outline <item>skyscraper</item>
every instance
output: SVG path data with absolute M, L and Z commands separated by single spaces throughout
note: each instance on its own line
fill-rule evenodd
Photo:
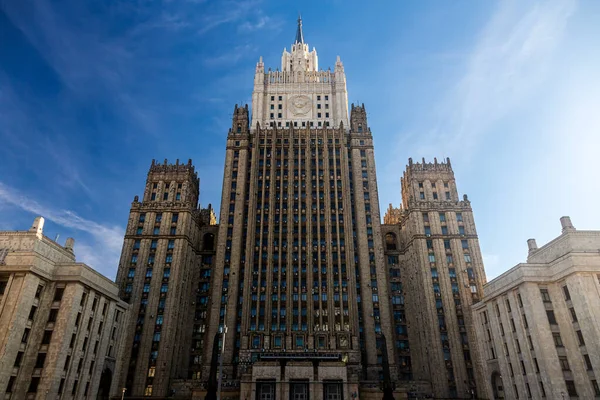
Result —
M 215 339 L 220 350 L 221 381 L 227 396 L 248 399 L 335 399 L 380 396 L 380 384 L 385 378 L 396 384 L 397 392 L 471 399 L 481 385 L 476 363 L 478 356 L 470 306 L 479 300 L 485 277 L 469 200 L 460 200 L 450 163 L 409 163 L 402 182 L 402 208 L 390 207 L 381 225 L 373 141 L 364 105 L 348 105 L 344 67 L 339 56 L 332 71 L 319 69 L 316 49 L 308 50 L 300 18 L 291 51 L 283 50 L 280 69 L 266 69 L 261 57 L 256 66 L 251 107 L 236 105 L 227 139 L 219 225 L 212 224 L 212 211 L 198 209 L 199 183 L 192 165 L 152 164 L 142 202 L 133 201 L 118 277 L 122 296 L 132 304 L 126 376 L 120 378 L 131 395 L 204 397 L 209 378 Z
M 391 335 L 386 268 L 381 250 L 382 244 L 373 144 L 364 106 L 351 105 L 349 121 L 344 66 L 338 57 L 333 71 L 319 70 L 316 50 L 309 51 L 299 19 L 296 39 L 289 52 L 283 51 L 281 70 L 266 72 L 262 60 L 257 63 L 254 83 L 252 114 L 247 107 L 235 107 L 231 131 L 228 135 L 216 259 L 214 274 L 224 279 L 214 281 L 208 340 L 218 328 L 228 326 L 223 359 L 226 376 L 242 380 L 241 396 L 248 397 L 253 389 L 262 397 L 291 395 L 300 399 L 311 390 L 347 396 L 357 391 L 360 377 L 379 379 L 381 357 L 378 353 L 379 334 Z M 325 382 L 323 388 L 313 388 L 314 382 Z M 388 353 L 393 354 L 392 342 L 388 342 Z M 275 385 L 282 380 L 287 385 Z

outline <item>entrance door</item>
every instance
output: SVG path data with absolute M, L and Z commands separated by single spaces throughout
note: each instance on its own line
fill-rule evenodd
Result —
M 290 382 L 290 393 L 289 400 L 309 400 L 308 382 Z
M 270 382 L 257 382 L 257 394 L 256 396 L 257 400 L 275 400 L 275 382 L 268 381 Z

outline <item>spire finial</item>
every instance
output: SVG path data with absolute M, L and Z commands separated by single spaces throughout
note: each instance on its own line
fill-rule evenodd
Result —
M 294 44 L 298 44 L 299 43 L 304 44 L 303 34 L 302 27 L 302 18 L 300 13 L 299 12 L 297 23 L 298 21 L 298 24 L 296 36 Z

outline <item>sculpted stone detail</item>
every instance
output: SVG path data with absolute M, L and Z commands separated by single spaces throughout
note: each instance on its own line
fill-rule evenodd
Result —
M 308 96 L 304 95 L 295 95 L 290 100 L 290 111 L 296 116 L 303 116 L 309 113 L 311 109 L 311 100 Z

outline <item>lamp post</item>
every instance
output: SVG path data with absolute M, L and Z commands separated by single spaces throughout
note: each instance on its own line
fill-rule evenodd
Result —
M 124 398 L 125 393 L 127 389 L 126 388 L 122 388 L 122 393 L 121 400 L 125 399 Z

